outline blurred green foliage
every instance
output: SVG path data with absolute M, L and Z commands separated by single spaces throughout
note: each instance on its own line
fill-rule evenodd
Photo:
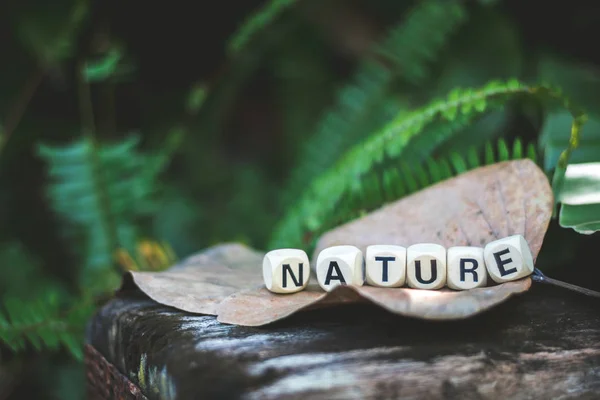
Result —
M 436 182 L 484 164 L 525 157 L 536 160 L 554 185 L 558 209 L 538 261 L 538 266 L 589 284 L 599 273 L 579 260 L 593 252 L 595 236 L 579 235 L 566 226 L 588 234 L 598 229 L 600 149 L 600 57 L 586 42 L 598 35 L 600 10 L 588 3 L 558 4 L 541 1 L 378 0 L 369 2 L 303 0 L 248 1 L 236 5 L 213 3 L 92 2 L 88 0 L 6 2 L 0 6 L 1 83 L 0 110 L 0 398 L 82 398 L 84 385 L 81 360 L 84 326 L 94 309 L 118 287 L 122 272 L 129 269 L 160 269 L 206 246 L 225 241 L 240 241 L 263 250 L 278 246 L 298 246 L 309 250 L 323 231 Z M 579 176 L 570 166 L 585 163 L 593 178 Z

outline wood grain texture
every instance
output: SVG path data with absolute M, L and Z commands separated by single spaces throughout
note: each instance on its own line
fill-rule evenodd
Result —
M 368 304 L 356 304 L 303 312 L 282 321 L 259 328 L 221 324 L 212 316 L 193 315 L 157 304 L 137 291 L 124 292 L 100 310 L 89 326 L 88 341 L 144 391 L 148 399 L 394 399 L 596 399 L 600 397 L 600 302 L 553 287 L 535 286 L 525 295 L 512 298 L 490 311 L 467 320 L 439 322 L 400 317 Z

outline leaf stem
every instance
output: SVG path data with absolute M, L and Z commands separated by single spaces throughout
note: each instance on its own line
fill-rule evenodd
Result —
M 89 137 L 94 137 L 95 131 L 95 126 L 93 108 L 91 93 L 89 84 L 83 75 L 84 63 L 80 62 L 77 69 L 77 80 L 79 103 L 81 123 L 83 128 L 84 136 Z
M 600 298 L 600 292 L 585 288 L 548 277 L 541 272 L 538 268 L 535 268 L 532 277 L 533 281 L 552 285 L 556 286 L 576 292 L 582 294 L 593 297 Z
M 108 244 L 108 251 L 111 253 L 118 248 L 118 235 L 116 223 L 111 214 L 111 209 L 109 193 L 103 174 L 100 153 L 100 148 L 95 136 L 95 125 L 93 109 L 93 105 L 90 86 L 83 74 L 84 68 L 84 62 L 78 63 L 77 78 L 78 90 L 83 136 L 88 139 L 91 147 L 88 154 L 92 168 L 92 177 L 98 198 L 98 206 L 102 217 L 100 223 L 103 227 L 105 237 Z M 112 267 L 116 267 L 118 272 L 122 272 L 118 266 L 113 263 Z

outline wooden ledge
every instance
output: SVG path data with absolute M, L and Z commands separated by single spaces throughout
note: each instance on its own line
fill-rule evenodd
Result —
M 221 324 L 212 316 L 193 315 L 157 304 L 139 292 L 124 293 L 104 306 L 90 323 L 87 341 L 126 377 L 136 384 L 149 399 L 246 398 L 250 399 L 421 398 L 431 399 L 600 398 L 600 301 L 555 288 L 536 285 L 530 291 L 474 318 L 450 322 L 423 321 L 400 317 L 368 305 L 356 305 L 306 312 L 266 327 L 252 328 Z

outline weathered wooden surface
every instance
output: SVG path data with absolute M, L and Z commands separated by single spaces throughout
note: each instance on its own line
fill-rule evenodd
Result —
M 442 322 L 415 320 L 394 315 L 370 305 L 354 305 L 306 312 L 260 329 L 219 324 L 213 316 L 193 315 L 157 304 L 137 292 L 124 293 L 101 309 L 89 327 L 89 341 L 111 362 L 142 389 L 149 399 L 187 399 L 230 398 L 259 399 L 346 399 L 350 398 L 373 399 L 401 398 L 416 399 L 596 399 L 600 398 L 600 302 L 556 288 L 535 284 L 532 290 L 474 318 L 460 321 Z

